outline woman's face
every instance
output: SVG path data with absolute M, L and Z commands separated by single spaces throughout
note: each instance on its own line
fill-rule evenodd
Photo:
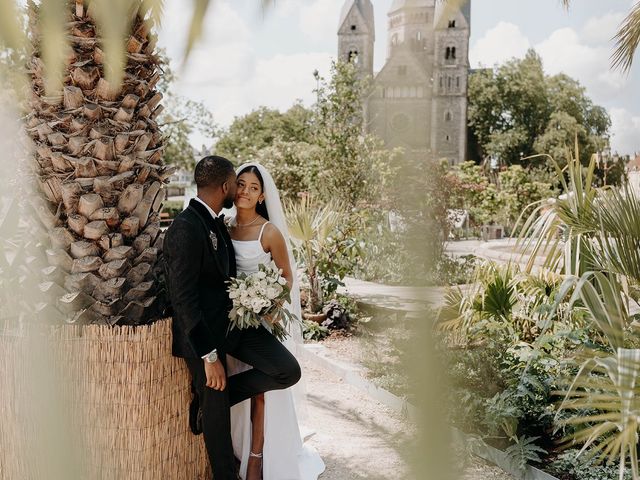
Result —
M 264 201 L 264 197 L 259 179 L 255 173 L 251 172 L 246 172 L 237 177 L 237 187 L 235 199 L 235 205 L 239 208 L 255 208 L 257 203 Z

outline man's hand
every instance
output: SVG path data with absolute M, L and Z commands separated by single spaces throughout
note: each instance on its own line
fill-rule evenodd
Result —
M 226 377 L 226 373 L 221 361 L 218 359 L 216 362 L 212 363 L 203 360 L 205 369 L 206 377 L 206 386 L 213 389 L 223 391 L 226 387 L 227 378 Z

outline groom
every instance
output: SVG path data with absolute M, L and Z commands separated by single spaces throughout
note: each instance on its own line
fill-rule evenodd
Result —
M 299 364 L 290 352 L 264 328 L 228 331 L 230 305 L 226 282 L 236 274 L 235 254 L 229 233 L 219 212 L 224 208 L 232 208 L 236 189 L 236 177 L 232 163 L 223 157 L 207 155 L 195 167 L 196 196 L 185 210 L 177 216 L 165 234 L 163 249 L 166 260 L 167 285 L 173 310 L 173 355 L 184 358 L 191 373 L 194 386 L 200 401 L 204 439 L 215 480 L 236 480 L 235 463 L 230 430 L 230 406 L 267 391 L 287 388 L 297 383 L 301 374 Z M 252 366 L 251 370 L 226 378 L 226 353 Z

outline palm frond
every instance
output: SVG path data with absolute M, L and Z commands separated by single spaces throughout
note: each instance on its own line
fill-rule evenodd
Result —
M 15 19 L 20 18 L 19 11 L 14 0 L 0 0 L 0 42 L 10 48 L 17 49 L 21 48 L 25 43 L 26 40 L 24 31 L 21 27 L 21 23 Z
M 619 69 L 624 72 L 629 72 L 637 49 L 640 42 L 640 2 L 636 2 L 628 15 L 624 20 L 614 38 L 616 43 L 614 52 L 612 55 L 612 68 Z
M 48 96 L 54 96 L 61 95 L 62 91 L 62 82 L 65 66 L 65 62 L 70 52 L 70 48 L 66 31 L 66 24 L 67 4 L 66 0 L 42 0 L 39 11 L 39 18 L 42 37 L 41 46 L 42 54 L 42 58 L 46 67 L 45 84 L 45 90 Z
M 587 456 L 597 457 L 597 461 L 618 461 L 621 478 L 625 471 L 628 457 L 631 461 L 633 478 L 638 479 L 636 446 L 637 442 L 639 397 L 640 361 L 640 350 L 618 348 L 613 356 L 602 358 L 592 358 L 583 363 L 567 390 L 559 392 L 564 398 L 558 409 L 558 414 L 563 410 L 594 412 L 584 413 L 558 421 L 558 425 L 575 425 L 575 431 L 563 439 L 565 448 L 582 443 L 581 454 L 588 450 Z

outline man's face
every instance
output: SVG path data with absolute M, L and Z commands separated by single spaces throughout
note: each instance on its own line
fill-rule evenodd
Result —
M 232 172 L 229 176 L 225 185 L 227 186 L 227 190 L 223 205 L 224 209 L 228 209 L 233 207 L 234 201 L 236 194 L 237 185 L 236 180 L 236 174 Z

